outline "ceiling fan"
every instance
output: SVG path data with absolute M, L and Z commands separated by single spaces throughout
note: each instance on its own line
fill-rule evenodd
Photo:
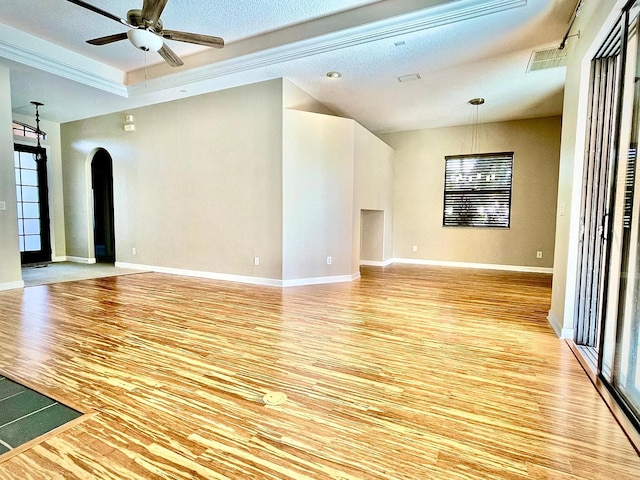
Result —
M 144 0 L 142 9 L 133 9 L 128 11 L 126 20 L 119 17 L 81 0 L 67 0 L 69 2 L 104 16 L 130 28 L 127 32 L 119 33 L 89 40 L 86 42 L 93 45 L 104 45 L 123 40 L 128 38 L 135 47 L 144 51 L 157 51 L 170 66 L 175 67 L 183 65 L 183 61 L 175 54 L 163 40 L 166 39 L 218 48 L 223 48 L 224 40 L 219 37 L 164 29 L 160 17 L 166 5 L 169 0 Z

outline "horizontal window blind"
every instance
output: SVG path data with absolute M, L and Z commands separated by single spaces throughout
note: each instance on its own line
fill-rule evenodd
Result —
M 484 154 L 451 156 L 445 157 L 445 181 L 443 226 L 488 227 L 508 228 L 510 224 L 510 216 L 513 158 L 513 152 Z

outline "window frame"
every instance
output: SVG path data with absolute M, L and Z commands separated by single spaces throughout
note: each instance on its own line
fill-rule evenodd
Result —
M 12 131 L 14 136 L 20 137 L 37 139 L 39 133 L 40 138 L 44 140 L 47 136 L 46 132 L 37 129 L 37 128 L 25 123 L 13 119 L 12 124 Z
M 513 184 L 514 162 L 514 152 L 496 152 L 476 154 L 469 154 L 451 155 L 445 156 L 442 219 L 442 226 L 445 228 L 478 228 L 507 229 L 511 228 L 511 215 Z M 473 192 L 476 196 L 483 193 L 486 196 L 508 193 L 507 200 L 507 217 L 506 224 L 476 223 L 469 222 L 465 223 L 460 222 L 453 224 L 447 217 L 447 208 L 451 204 L 446 201 L 451 198 L 452 194 L 459 194 L 462 190 L 454 191 L 448 189 L 447 178 L 448 171 L 447 167 L 448 161 L 473 158 L 482 161 L 493 159 L 498 160 L 502 160 L 509 156 L 510 166 L 509 188 L 498 188 L 482 190 L 479 191 L 471 188 L 462 191 Z

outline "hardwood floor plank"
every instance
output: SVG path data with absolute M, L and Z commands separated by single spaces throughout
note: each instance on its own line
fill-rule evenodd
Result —
M 385 268 L 363 267 L 361 280 L 349 283 L 279 289 L 149 273 L 47 285 L 0 293 L 0 369 L 41 386 L 61 400 L 97 412 L 92 418 L 0 464 L 0 479 L 288 479 L 448 479 L 639 479 L 640 460 L 566 344 L 555 337 L 546 319 L 550 298 L 550 276 L 545 275 L 397 265 Z M 265 405 L 262 399 L 267 392 L 284 392 L 289 399 L 282 406 Z

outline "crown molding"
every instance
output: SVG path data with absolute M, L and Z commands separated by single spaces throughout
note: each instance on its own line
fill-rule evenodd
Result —
M 26 33 L 5 25 L 0 24 L 0 57 L 31 67 L 98 89 L 124 97 L 128 97 L 128 92 L 124 82 L 125 74 L 119 70 L 83 56 L 59 46 L 50 43 Z M 62 57 L 66 61 L 59 61 Z
M 239 56 L 153 79 L 149 79 L 129 86 L 128 91 L 130 96 L 137 96 L 204 82 L 276 64 L 403 35 L 526 6 L 528 0 L 460 0 L 436 7 L 432 7 L 355 27 L 345 29 Z
M 126 74 L 119 70 L 5 25 L 0 24 L 0 57 L 22 64 L 107 92 L 123 97 L 139 97 L 188 85 L 202 84 L 209 91 L 220 87 L 214 82 L 220 78 L 249 72 L 264 67 L 425 30 L 525 6 L 528 0 L 457 0 L 407 13 L 394 15 L 390 18 L 371 21 L 359 26 L 347 26 L 335 32 L 323 33 L 291 42 L 286 42 L 287 35 L 282 35 L 281 45 L 250 53 L 240 53 L 227 59 L 151 79 L 127 86 L 125 84 Z M 248 39 L 260 44 L 260 36 Z M 231 43 L 229 51 L 235 47 Z

